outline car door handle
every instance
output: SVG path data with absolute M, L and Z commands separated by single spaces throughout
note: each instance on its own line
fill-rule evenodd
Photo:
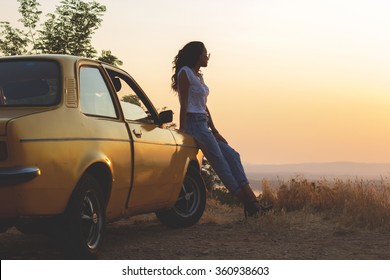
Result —
M 140 137 L 142 136 L 142 131 L 139 129 L 133 129 L 133 132 L 135 136 L 139 138 Z

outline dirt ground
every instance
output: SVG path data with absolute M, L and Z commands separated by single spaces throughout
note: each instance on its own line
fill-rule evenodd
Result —
M 304 213 L 270 214 L 254 219 L 245 220 L 240 209 L 233 209 L 215 204 L 209 203 L 204 215 L 198 224 L 189 228 L 179 229 L 170 229 L 160 224 L 153 215 L 144 215 L 116 222 L 108 225 L 106 239 L 99 258 L 112 260 L 151 259 L 195 259 L 202 260 L 213 259 L 217 260 L 224 259 L 310 260 L 349 259 L 373 259 L 377 260 L 390 259 L 390 244 L 388 232 L 372 231 L 338 225 L 335 220 L 316 215 Z M 7 232 L 0 234 L 0 259 L 63 259 L 64 255 L 50 239 L 42 235 L 22 235 L 14 228 L 10 228 Z

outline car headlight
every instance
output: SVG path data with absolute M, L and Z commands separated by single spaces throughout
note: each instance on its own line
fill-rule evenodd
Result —
M 8 157 L 7 146 L 5 142 L 4 141 L 0 141 L 0 160 L 6 160 Z

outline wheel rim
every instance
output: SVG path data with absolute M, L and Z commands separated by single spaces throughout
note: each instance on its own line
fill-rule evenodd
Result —
M 101 236 L 101 231 L 103 223 L 103 218 L 101 205 L 97 196 L 94 191 L 91 190 L 86 193 L 82 204 L 81 215 L 81 227 L 83 236 L 86 243 L 89 249 L 96 249 L 100 242 Z
M 199 206 L 200 201 L 199 200 L 200 193 L 196 182 L 193 178 L 186 176 L 180 192 L 179 197 L 174 207 L 175 212 L 179 215 L 183 217 L 189 217 L 195 214 Z

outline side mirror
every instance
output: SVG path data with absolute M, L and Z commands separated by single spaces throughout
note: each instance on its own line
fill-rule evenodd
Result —
M 169 123 L 172 122 L 173 118 L 173 112 L 172 110 L 168 110 L 166 111 L 161 111 L 163 112 L 159 113 L 159 117 L 161 124 Z

